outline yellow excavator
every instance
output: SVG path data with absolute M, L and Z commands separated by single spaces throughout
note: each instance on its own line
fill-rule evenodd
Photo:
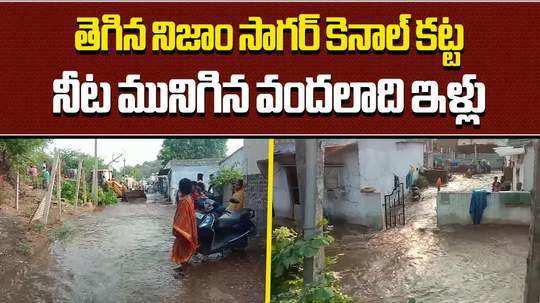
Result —
M 98 179 L 101 186 L 106 186 L 115 192 L 118 198 L 121 198 L 125 203 L 131 199 L 144 198 L 145 194 L 143 190 L 129 190 L 127 186 L 118 180 L 114 179 L 112 176 L 112 170 L 108 169 L 98 169 Z

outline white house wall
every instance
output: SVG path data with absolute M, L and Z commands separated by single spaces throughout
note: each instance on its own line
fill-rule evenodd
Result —
M 520 182 L 522 182 L 523 186 L 523 190 L 527 191 L 531 191 L 533 189 L 534 173 L 534 159 L 535 155 L 534 149 L 532 145 L 525 146 L 525 152 L 522 164 L 521 165 L 520 178 L 521 178 Z
M 399 140 L 383 139 L 360 139 L 358 148 L 359 150 L 359 188 L 370 187 L 374 187 L 376 191 L 385 194 L 390 193 L 393 187 L 394 174 L 399 176 L 400 181 L 404 183 L 411 166 L 421 167 L 423 163 L 423 158 L 424 144 L 420 142 L 403 142 Z
M 213 165 L 189 166 L 176 166 L 176 165 L 171 168 L 170 178 L 170 182 L 169 195 L 171 199 L 175 199 L 179 181 L 183 178 L 187 178 L 191 180 L 196 180 L 198 173 L 204 173 L 204 182 L 207 188 L 208 187 L 209 175 L 214 174 L 218 171 L 218 165 L 217 164 Z
M 281 166 L 279 162 L 275 161 L 274 164 L 274 174 L 273 197 L 273 205 L 276 217 L 280 218 L 284 218 L 293 219 L 293 207 L 291 199 L 285 167 Z
M 243 175 L 247 175 L 247 159 L 246 154 L 244 148 L 241 148 L 233 153 L 219 164 L 220 167 L 233 167 L 239 170 L 241 170 Z M 245 139 L 248 140 L 250 139 Z
M 268 159 L 268 139 L 244 139 L 244 151 L 246 159 L 246 175 L 256 175 L 261 173 L 257 164 L 258 161 Z
M 325 210 L 326 215 L 335 221 L 340 221 L 367 226 L 373 228 L 378 229 L 382 228 L 382 218 L 381 197 L 380 193 L 362 193 L 360 190 L 360 170 L 357 144 L 338 151 L 330 152 L 325 153 L 326 162 L 332 164 L 338 164 L 336 168 L 340 170 L 341 183 L 339 188 L 335 189 L 326 188 L 326 198 L 323 206 Z M 332 169 L 330 166 L 324 169 Z

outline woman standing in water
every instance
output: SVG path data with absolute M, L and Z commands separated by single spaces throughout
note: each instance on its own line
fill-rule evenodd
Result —
M 179 191 L 177 207 L 173 223 L 173 234 L 176 238 L 173 245 L 171 259 L 181 266 L 177 269 L 181 269 L 187 265 L 187 263 L 194 254 L 198 246 L 198 241 L 197 228 L 194 205 L 191 196 L 192 182 L 188 179 L 185 178 L 179 181 Z

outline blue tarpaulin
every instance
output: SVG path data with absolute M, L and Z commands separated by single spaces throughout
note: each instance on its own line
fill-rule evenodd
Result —
M 479 191 L 473 191 L 472 193 L 469 211 L 473 224 L 480 224 L 481 222 L 482 216 L 484 211 L 487 206 L 487 196 L 490 193 L 482 190 L 477 190 Z

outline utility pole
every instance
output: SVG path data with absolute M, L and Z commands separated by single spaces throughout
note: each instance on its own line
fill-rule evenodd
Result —
M 527 260 L 527 269 L 525 281 L 524 299 L 523 303 L 536 303 L 540 302 L 540 143 L 537 138 L 533 144 L 535 160 L 534 161 L 534 176 L 531 206 L 531 220 L 529 234 L 529 252 Z
M 75 208 L 79 207 L 78 206 L 78 202 L 79 198 L 80 187 L 82 172 L 82 165 L 83 161 L 84 160 L 80 159 L 78 165 L 76 180 L 76 184 L 75 203 Z M 84 178 L 83 180 L 82 178 L 82 182 L 85 182 Z
M 301 200 L 304 210 L 303 227 L 305 240 L 310 240 L 322 233 L 322 228 L 319 224 L 323 218 L 323 212 L 322 203 L 324 187 L 324 151 L 321 145 L 321 141 L 316 139 L 306 139 L 302 140 L 296 140 L 297 152 L 297 162 L 303 163 L 303 167 L 300 167 L 300 175 L 303 180 L 299 180 L 300 189 L 303 194 Z M 304 259 L 304 267 L 303 276 L 305 285 L 315 282 L 319 279 L 324 266 L 324 250 L 321 248 L 319 252 L 313 257 Z
M 97 142 L 97 137 L 94 142 L 94 166 L 92 182 L 92 197 L 94 202 L 97 203 L 98 181 L 98 177 L 97 172 L 98 174 L 98 169 Z

